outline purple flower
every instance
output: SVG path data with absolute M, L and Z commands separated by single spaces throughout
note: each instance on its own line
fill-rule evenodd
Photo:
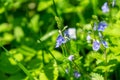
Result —
M 101 21 L 98 26 L 98 31 L 105 31 L 103 30 L 107 27 L 107 23 L 103 21 Z
M 108 43 L 106 41 L 102 41 L 103 46 L 106 48 L 108 48 Z
M 109 10 L 108 3 L 106 1 L 101 8 L 103 12 L 104 13 L 109 12 Z
M 74 55 L 70 55 L 68 58 L 69 61 L 72 61 L 74 59 Z
M 79 78 L 81 75 L 78 71 L 74 71 L 74 76 L 75 78 Z
M 66 41 L 62 35 L 59 35 L 57 38 L 56 44 L 56 48 L 57 48 L 61 45 L 65 43 L 66 43 Z
M 93 41 L 93 46 L 92 47 L 94 51 L 98 51 L 100 47 L 100 42 L 98 40 L 94 40 L 96 41 Z
M 74 28 L 70 28 L 66 30 L 65 29 L 64 36 L 69 38 L 72 39 L 76 39 L 76 29 Z

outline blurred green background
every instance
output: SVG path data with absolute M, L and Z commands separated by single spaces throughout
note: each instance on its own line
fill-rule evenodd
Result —
M 0 0 L 0 44 L 4 46 L 17 61 L 21 62 L 30 73 L 33 76 L 34 80 L 68 80 L 65 73 L 64 72 L 61 68 L 61 66 L 66 67 L 67 62 L 64 58 L 61 51 L 61 48 L 55 49 L 56 39 L 58 35 L 58 30 L 57 25 L 55 19 L 55 15 L 56 15 L 54 10 L 53 1 L 51 0 Z M 110 7 L 110 13 L 104 14 L 102 13 L 101 8 L 101 7 L 106 0 L 55 0 L 57 11 L 59 15 L 62 19 L 63 23 L 64 26 L 62 28 L 67 25 L 69 26 L 67 27 L 73 27 L 77 29 L 77 39 L 76 41 L 72 41 L 70 42 L 71 46 L 69 46 L 70 52 L 70 53 L 74 53 L 77 57 L 76 58 L 76 62 L 83 70 L 87 72 L 83 74 L 89 74 L 93 72 L 96 73 L 100 73 L 98 74 L 103 75 L 105 69 L 108 69 L 108 75 L 109 79 L 107 80 L 119 80 L 120 78 L 120 25 L 120 0 L 115 0 L 117 1 L 115 7 Z M 92 44 L 87 44 L 86 39 L 86 38 L 88 31 L 92 31 L 92 27 L 91 25 L 95 20 L 97 16 L 99 21 L 100 21 L 104 20 L 108 22 L 108 27 L 103 34 L 106 35 L 103 37 L 105 37 L 109 44 L 108 55 L 108 67 L 106 68 L 102 62 L 104 62 L 103 57 L 103 53 L 99 52 L 95 54 L 96 53 L 92 52 L 92 47 L 91 49 Z M 5 54 L 6 53 L 1 47 L 0 49 L 0 79 L 3 80 L 30 80 L 29 76 L 28 76 L 20 69 L 15 61 L 10 57 Z M 53 60 L 55 59 L 51 56 L 51 52 L 54 55 L 57 60 L 57 62 Z M 84 77 L 83 75 L 80 79 L 81 80 L 90 80 Z M 112 0 L 109 0 L 111 6 Z

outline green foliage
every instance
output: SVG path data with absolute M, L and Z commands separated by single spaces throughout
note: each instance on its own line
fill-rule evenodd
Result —
M 101 7 L 105 1 L 103 0 L 55 0 L 55 5 L 53 5 L 53 0 L 0 0 L 0 79 L 3 80 L 60 80 L 104 80 L 105 71 L 107 75 L 108 80 L 114 80 L 112 79 L 119 80 L 120 78 L 120 35 L 120 1 L 116 0 L 116 3 L 114 7 L 112 7 L 112 0 L 108 0 L 109 4 L 110 12 L 105 14 L 101 12 Z M 94 22 L 99 22 L 102 21 L 107 21 L 108 26 L 103 33 L 103 38 L 107 41 L 109 46 L 106 50 L 107 54 L 105 58 L 104 47 L 100 44 L 101 49 L 97 52 L 92 50 L 92 44 L 93 40 L 87 44 L 86 37 L 90 31 L 91 38 L 99 39 L 98 37 L 94 37 L 99 34 L 96 32 L 92 35 L 93 30 L 93 26 Z M 60 48 L 55 48 L 57 36 L 60 34 L 59 30 L 61 30 L 62 35 L 67 28 L 63 26 L 68 26 L 68 28 L 76 28 L 77 39 L 68 41 L 65 45 L 63 44 Z M 76 70 L 82 75 L 78 79 L 74 77 L 74 70 Z M 74 55 L 74 59 L 71 63 L 68 59 L 68 55 Z M 66 73 L 66 69 L 69 69 L 69 74 Z M 55 10 L 56 7 L 56 12 Z
M 104 80 L 104 78 L 99 74 L 95 73 L 91 73 L 92 79 L 90 80 Z

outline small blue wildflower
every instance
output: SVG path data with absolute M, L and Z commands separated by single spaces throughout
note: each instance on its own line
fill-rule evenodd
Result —
M 91 36 L 88 34 L 86 38 L 86 39 L 89 44 L 91 40 Z
M 107 23 L 103 21 L 101 21 L 98 26 L 98 31 L 105 31 L 103 30 L 107 27 Z
M 106 41 L 102 41 L 103 46 L 106 48 L 108 48 L 108 43 Z
M 73 61 L 74 59 L 74 55 L 70 55 L 68 58 L 69 61 Z
M 93 42 L 93 46 L 92 47 L 94 51 L 98 51 L 100 47 L 100 42 L 98 40 L 94 40 Z
M 112 7 L 114 7 L 116 2 L 116 0 L 113 0 L 112 3 Z
M 65 29 L 64 36 L 69 38 L 72 39 L 76 39 L 76 29 L 74 28 L 70 28 L 66 30 Z
M 65 43 L 66 43 L 66 41 L 62 35 L 59 35 L 57 38 L 56 44 L 56 48 L 57 48 L 61 45 Z
M 103 13 L 109 12 L 109 9 L 108 4 L 109 3 L 105 2 L 102 7 L 101 10 L 102 8 Z
M 78 71 L 74 71 L 74 76 L 75 78 L 79 78 L 81 75 Z

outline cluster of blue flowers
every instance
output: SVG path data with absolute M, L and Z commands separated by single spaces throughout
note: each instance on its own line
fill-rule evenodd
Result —
M 57 48 L 68 41 L 68 40 L 72 39 L 76 39 L 76 29 L 74 28 L 67 28 L 69 29 L 65 30 L 63 36 L 61 30 L 60 33 L 58 37 L 57 36 L 56 47 Z
M 98 32 L 99 40 L 95 39 L 93 39 L 93 42 L 92 47 L 94 51 L 98 51 L 100 48 L 101 43 L 105 48 L 108 48 L 108 44 L 103 38 L 102 32 L 106 29 L 108 25 L 105 21 L 102 21 L 98 23 L 98 26 L 97 23 L 94 23 L 94 25 L 93 30 Z M 106 1 L 101 8 L 103 13 L 105 13 L 109 12 L 109 9 L 108 4 Z M 90 43 L 92 39 L 88 33 L 87 39 L 86 37 L 88 43 Z M 113 0 L 113 4 L 111 5 L 115 5 L 115 0 Z
M 92 44 L 92 48 L 94 51 L 98 51 L 100 49 L 100 45 L 102 45 L 106 48 L 108 48 L 108 44 L 104 39 L 102 33 L 107 27 L 108 25 L 105 21 L 101 21 L 98 23 L 95 22 L 93 27 L 93 31 L 97 32 L 98 33 L 98 37 L 100 38 L 96 39 L 97 38 L 93 39 L 93 41 L 92 39 L 90 35 L 90 32 L 87 37 L 88 38 L 86 38 L 88 43 L 92 42 L 91 41 L 91 40 L 94 42 Z M 69 28 L 66 30 L 61 30 L 60 33 L 57 38 L 56 42 L 56 46 L 55 47 L 57 48 L 61 46 L 61 45 L 66 43 L 68 41 L 72 39 L 76 39 L 76 29 L 74 28 Z M 110 10 L 108 4 L 108 2 L 105 2 L 101 8 L 103 13 L 108 13 Z M 72 73 L 74 73 L 74 77 L 77 78 L 78 78 L 82 75 L 77 71 L 76 70 Z M 74 61 L 74 55 L 70 55 L 69 57 L 68 55 L 68 59 L 70 62 Z M 114 8 L 116 0 L 113 0 L 112 5 Z M 68 75 L 69 72 L 68 67 L 66 70 L 65 70 Z
M 108 48 L 108 45 L 106 41 L 104 40 L 103 39 L 102 33 L 108 25 L 107 24 L 107 23 L 102 21 L 102 22 L 99 23 L 98 27 L 98 31 L 99 37 L 101 42 L 105 48 Z M 98 47 L 99 46 L 100 48 L 100 44 L 98 40 L 97 43 L 99 43 Z M 96 44 L 93 44 L 93 48 L 95 45 Z M 98 50 L 97 48 L 96 52 Z M 93 41 L 93 43 L 94 43 L 94 42 Z M 93 49 L 94 51 L 94 48 Z
M 63 35 L 61 31 L 59 31 L 60 34 L 58 36 L 56 42 L 56 48 L 60 47 L 61 45 L 66 43 L 68 41 L 72 39 L 76 39 L 76 29 L 74 28 L 70 28 L 66 29 L 63 33 Z M 82 75 L 77 71 L 76 70 L 73 72 L 73 76 L 76 78 L 78 78 Z M 69 57 L 68 55 L 68 60 L 72 62 L 74 59 L 74 55 L 70 55 Z M 69 71 L 67 68 L 65 71 L 68 75 Z
M 93 29 L 98 31 L 99 36 L 100 40 L 101 41 L 97 40 L 94 40 L 93 42 L 93 46 L 92 47 L 94 51 L 98 51 L 100 48 L 100 43 L 106 48 L 108 48 L 108 44 L 107 43 L 103 38 L 102 33 L 105 29 L 105 27 L 106 29 L 108 25 L 107 24 L 105 21 L 101 21 L 98 25 L 98 28 L 95 22 L 94 27 Z M 106 1 L 101 8 L 103 13 L 105 13 L 109 12 L 109 10 L 108 3 Z M 114 7 L 115 3 L 115 0 L 113 0 L 112 6 L 113 5 Z
M 106 29 L 104 28 L 107 28 L 108 25 L 107 24 L 105 21 L 101 21 L 98 25 L 95 23 L 94 24 L 93 30 L 98 32 L 98 35 L 100 40 L 94 39 L 93 38 L 93 43 L 92 47 L 94 51 L 98 51 L 100 48 L 100 44 L 101 44 L 106 48 L 108 48 L 108 44 L 107 43 L 103 38 L 102 32 Z M 87 38 L 87 42 L 90 43 L 92 39 L 90 35 L 91 34 L 88 34 L 86 40 Z

